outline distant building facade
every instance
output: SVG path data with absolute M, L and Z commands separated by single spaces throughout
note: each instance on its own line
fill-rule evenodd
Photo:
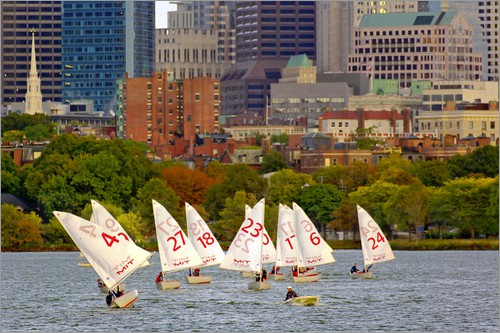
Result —
M 364 15 L 359 27 L 355 29 L 355 46 L 353 51 L 349 56 L 349 72 L 365 72 L 374 79 L 397 79 L 400 87 L 409 88 L 413 80 L 424 80 L 428 79 L 439 80 L 479 80 L 482 75 L 482 56 L 474 50 L 472 42 L 472 28 L 461 14 L 456 12 L 448 12 L 432 13 L 427 13 L 368 14 Z

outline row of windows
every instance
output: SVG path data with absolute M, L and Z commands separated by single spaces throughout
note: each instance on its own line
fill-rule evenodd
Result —
M 9 29 L 15 29 L 13 28 L 22 29 L 32 28 L 35 29 L 61 29 L 61 24 L 57 23 L 51 24 L 53 23 L 44 23 L 40 24 L 36 23 L 4 23 L 3 26 L 3 31 L 7 31 Z M 53 20 L 53 18 L 51 17 L 47 17 L 43 16 L 42 15 L 41 20 Z
M 301 34 L 297 37 L 301 40 L 308 39 L 314 39 L 315 37 L 314 35 L 310 34 Z M 263 39 L 276 39 L 278 35 L 274 34 L 262 34 L 261 37 Z M 279 35 L 280 38 L 284 38 L 281 36 L 296 36 L 294 35 Z
M 20 7 L 22 6 L 14 7 L 10 7 L 6 6 L 2 8 L 3 13 L 4 12 L 27 12 L 25 11 L 32 12 L 39 12 L 37 11 L 44 12 L 61 12 L 61 8 L 60 7 L 53 4 L 49 4 L 51 5 L 47 7 L 46 6 L 34 7 Z
M 272 101 L 273 104 L 278 104 L 287 103 L 291 104 L 310 103 L 344 103 L 345 101 L 344 97 L 315 97 L 313 98 L 273 98 Z
M 75 9 L 94 8 L 122 8 L 126 5 L 125 4 L 120 2 L 104 2 L 103 0 L 103 3 L 95 2 L 86 3 L 84 2 L 75 4 L 69 3 L 65 3 L 63 4 L 63 8 L 67 10 L 75 8 Z
M 32 34 L 27 31 L 15 31 L 17 32 L 11 31 L 3 31 L 2 33 L 4 37 L 15 37 L 13 36 L 21 37 L 32 36 L 30 35 Z M 61 36 L 61 31 L 41 31 L 38 36 L 46 37 L 57 36 Z
M 440 122 L 434 122 L 433 126 L 432 123 L 430 122 L 421 122 L 422 130 L 431 130 L 440 129 L 442 130 L 444 126 L 447 129 L 453 129 L 453 122 L 449 121 L 445 121 L 444 124 L 441 120 Z M 467 121 L 467 129 L 472 129 L 476 128 L 474 126 L 475 122 L 473 121 Z M 487 121 L 481 121 L 480 125 L 480 129 L 483 130 L 487 130 Z M 494 121 L 490 121 L 489 125 L 489 129 L 494 130 L 496 126 L 496 122 Z M 456 129 L 461 129 L 462 123 L 462 121 L 456 121 Z
M 287 30 L 291 30 L 291 31 L 295 30 L 304 31 L 314 31 L 315 29 L 314 25 L 310 25 L 312 26 L 281 26 L 279 27 L 281 31 Z M 260 28 L 264 31 L 273 31 L 278 30 L 276 26 L 264 26 L 264 25 Z
M 61 19 L 61 15 L 41 15 L 43 16 L 37 15 L 2 15 L 4 21 L 27 21 L 25 20 L 32 21 L 38 21 L 42 20 L 55 21 L 60 21 Z
M 25 39 L 18 39 L 14 40 L 12 39 L 10 40 L 4 40 L 2 41 L 4 45 L 31 45 L 31 40 Z M 42 39 L 41 41 L 39 40 L 35 40 L 35 45 L 40 45 L 40 41 L 42 45 L 60 45 L 62 40 L 58 39 Z M 27 50 L 31 50 L 28 47 Z

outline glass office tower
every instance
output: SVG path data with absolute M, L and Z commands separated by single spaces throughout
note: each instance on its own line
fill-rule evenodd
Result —
M 124 77 L 126 71 L 130 77 L 149 77 L 154 69 L 154 38 L 155 10 L 153 1 L 63 1 L 62 20 L 62 43 L 63 81 L 62 94 L 64 103 L 82 99 L 90 99 L 94 101 L 94 110 L 107 112 L 114 109 L 116 92 L 116 80 Z

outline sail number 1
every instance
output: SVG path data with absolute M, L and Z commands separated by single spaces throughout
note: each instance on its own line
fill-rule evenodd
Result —
M 374 225 L 372 224 L 373 220 L 370 220 L 367 224 L 368 227 L 360 227 L 360 229 L 364 237 L 369 237 L 367 236 L 371 233 L 375 233 L 376 231 L 376 239 L 373 237 L 366 238 L 369 243 L 370 241 L 372 246 L 372 250 L 373 250 L 379 247 L 378 243 L 383 242 L 385 242 L 385 238 L 380 231 L 380 229 L 376 224 Z

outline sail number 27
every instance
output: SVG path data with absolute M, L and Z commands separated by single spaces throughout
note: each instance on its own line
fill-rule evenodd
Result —
M 380 229 L 376 224 L 374 225 L 372 224 L 373 220 L 370 220 L 367 224 L 368 227 L 360 227 L 360 229 L 364 237 L 368 237 L 366 241 L 371 242 L 372 248 L 372 250 L 378 248 L 378 243 L 383 242 L 385 242 L 385 238 L 380 231 Z M 376 233 L 376 239 L 373 237 L 369 237 L 367 236 L 371 233 Z

